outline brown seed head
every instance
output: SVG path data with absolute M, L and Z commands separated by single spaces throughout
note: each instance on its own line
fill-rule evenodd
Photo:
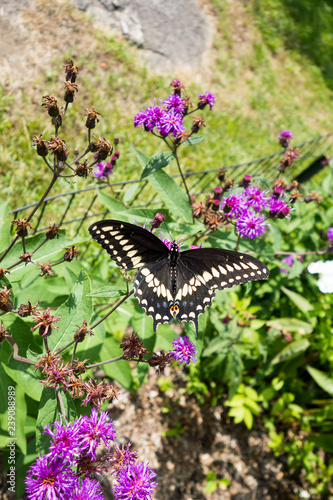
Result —
M 174 360 L 172 356 L 169 352 L 167 353 L 163 350 L 161 350 L 159 354 L 155 353 L 149 358 L 148 362 L 150 366 L 155 367 L 156 367 L 159 373 L 160 373 L 164 372 L 165 368 L 168 364 L 171 364 Z
M 49 228 L 45 235 L 47 239 L 49 239 L 51 240 L 55 238 L 59 239 L 59 232 L 60 226 L 54 223 L 49 225 Z
M 194 217 L 198 219 L 203 215 L 206 215 L 206 207 L 204 203 L 202 202 L 196 202 L 198 203 L 193 203 L 191 206 L 193 214 L 193 218 Z
M 45 263 L 41 264 L 37 262 L 37 267 L 38 265 L 41 269 L 41 274 L 40 272 L 39 276 L 43 276 L 47 274 L 47 275 L 52 276 L 54 276 L 54 274 L 52 271 L 52 267 L 50 263 Z
M 48 111 L 49 116 L 53 118 L 57 117 L 60 113 L 60 110 L 57 104 L 57 100 L 55 96 L 45 95 L 46 96 L 42 96 L 45 102 L 40 106 L 46 107 Z
M 76 80 L 78 74 L 81 70 L 82 69 L 75 65 L 74 64 L 73 60 L 70 59 L 63 67 L 65 68 L 66 78 L 66 80 L 72 82 L 73 84 Z
M 77 260 L 78 253 L 77 248 L 75 245 L 71 247 L 65 247 L 66 251 L 64 254 L 63 258 L 64 260 L 69 262 L 73 260 L 75 256 Z
M 102 114 L 96 111 L 94 106 L 90 109 L 85 109 L 86 113 L 85 114 L 87 117 L 85 125 L 88 129 L 93 129 L 100 120 L 99 121 L 98 115 L 101 116 L 102 116 Z
M 48 153 L 47 143 L 48 142 L 42 139 L 42 134 L 38 135 L 40 136 L 34 135 L 32 138 L 33 142 L 33 146 L 36 147 L 37 153 L 39 156 L 46 157 Z
M 218 227 L 222 226 L 225 221 L 224 217 L 221 215 L 217 213 L 210 213 L 205 216 L 205 220 L 204 221 L 207 226 L 213 231 L 216 231 Z
M 35 305 L 32 305 L 30 301 L 29 300 L 27 305 L 23 304 L 20 305 L 18 309 L 18 313 L 20 317 L 26 317 L 32 314 L 37 308 L 40 302 L 40 300 L 39 299 Z
M 68 103 L 72 103 L 74 100 L 75 96 L 75 92 L 78 92 L 78 85 L 70 81 L 66 81 L 65 84 L 65 88 L 64 101 Z
M 98 162 L 103 161 L 107 158 L 107 156 L 111 155 L 113 150 L 113 147 L 109 140 L 103 137 L 104 138 L 100 138 L 96 141 L 89 144 L 89 150 L 92 152 L 97 153 L 95 157 Z
M 193 124 L 191 129 L 193 133 L 197 133 L 199 130 L 201 126 L 206 127 L 205 123 L 203 118 L 199 118 L 193 117 Z
M 141 340 L 138 336 L 136 332 L 132 333 L 131 337 L 125 337 L 119 347 L 123 350 L 123 354 L 125 359 L 129 360 L 135 358 L 143 359 L 143 354 L 148 354 L 148 349 L 144 348 L 143 344 Z
M 88 174 L 90 174 L 92 167 L 88 166 L 88 160 L 85 160 L 83 163 L 79 162 L 76 167 L 74 174 L 78 176 L 83 178 L 87 178 Z
M 58 137 L 53 137 L 48 143 L 48 148 L 51 153 L 54 154 L 57 159 L 61 162 L 63 162 L 67 160 L 68 154 L 66 143 Z
M 16 234 L 21 237 L 24 237 L 28 235 L 27 227 L 28 228 L 32 229 L 32 227 L 30 223 L 25 220 L 27 219 L 17 219 L 19 220 L 14 220 L 13 219 L 12 224 L 17 226 L 16 229 Z
M 31 262 L 32 253 L 25 253 L 19 256 L 20 260 L 24 261 L 26 265 Z
M 51 335 L 52 331 L 52 327 L 58 330 L 58 327 L 53 323 L 60 320 L 60 316 L 52 316 L 50 313 L 50 306 L 45 311 L 37 310 L 32 313 L 35 317 L 34 321 L 36 322 L 35 326 L 30 330 L 33 331 L 39 328 L 39 335 L 45 337 Z
M 87 334 L 93 335 L 93 331 L 87 327 L 87 320 L 84 320 L 82 326 L 77 328 L 79 329 L 74 333 L 74 340 L 77 342 L 82 342 L 85 338 Z
M 11 335 L 9 333 L 10 328 L 5 328 L 4 325 L 3 321 L 1 319 L 0 330 L 0 343 L 2 343 L 5 339 L 6 338 L 11 337 Z
M 1 268 L 0 266 L 0 279 L 4 279 L 2 278 L 6 275 L 4 274 L 10 274 L 10 271 L 7 269 Z
M 1 291 L 0 292 L 0 310 L 7 312 L 12 310 L 13 308 L 13 303 L 10 299 L 9 297 L 12 293 L 12 289 L 7 290 L 7 286 L 3 286 L 3 290 Z

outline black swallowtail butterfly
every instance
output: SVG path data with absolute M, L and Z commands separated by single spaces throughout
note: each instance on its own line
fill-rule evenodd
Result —
M 212 248 L 203 248 L 180 252 L 177 244 L 173 242 L 170 250 L 159 238 L 147 230 L 135 225 L 115 220 L 103 220 L 90 225 L 89 230 L 91 235 L 109 254 L 116 264 L 126 270 L 139 268 L 134 280 L 134 296 L 138 299 L 140 307 L 144 308 L 147 315 L 152 316 L 155 332 L 158 325 L 167 322 L 172 322 L 175 315 L 179 321 L 193 322 L 198 334 L 198 316 L 204 312 L 206 307 L 210 306 L 217 290 L 221 290 L 242 283 L 263 279 L 269 276 L 269 270 L 262 262 L 249 255 L 227 250 Z

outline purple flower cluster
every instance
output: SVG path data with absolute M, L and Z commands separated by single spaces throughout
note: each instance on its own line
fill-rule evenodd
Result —
M 112 164 L 108 162 L 103 162 L 99 163 L 96 163 L 95 168 L 96 166 L 96 168 L 93 173 L 94 177 L 98 178 L 102 180 L 106 180 L 113 171 L 114 168 Z
M 295 261 L 295 256 L 292 254 L 283 258 L 282 261 L 283 263 L 287 264 L 288 268 L 289 266 L 291 270 L 292 269 Z M 289 271 L 288 270 L 283 268 L 279 268 L 280 272 L 285 273 L 283 274 L 288 274 Z M 300 255 L 296 258 L 301 262 L 303 261 L 303 257 Z
M 114 492 L 116 500 L 124 499 L 129 500 L 143 499 L 150 500 L 153 489 L 157 487 L 157 483 L 151 480 L 157 475 L 146 463 L 137 462 L 137 453 L 128 451 L 129 445 L 121 450 L 114 441 L 116 436 L 113 422 L 108 420 L 108 413 L 93 408 L 90 417 L 82 416 L 70 424 L 64 424 L 61 419 L 53 425 L 53 431 L 47 425 L 44 431 L 52 437 L 48 454 L 40 456 L 28 470 L 26 480 L 26 492 L 28 500 L 55 499 L 66 500 L 97 500 L 103 500 L 103 495 L 98 481 L 93 478 L 93 472 L 100 472 L 104 469 L 110 470 L 116 475 L 116 483 L 114 487 Z M 109 451 L 112 444 L 115 452 L 106 454 L 107 460 L 97 459 L 96 451 L 102 440 Z M 73 469 L 79 472 L 74 474 Z
M 276 188 L 272 194 L 267 190 L 261 190 L 258 186 L 248 185 L 242 192 L 238 192 L 231 193 L 221 201 L 221 208 L 224 212 L 226 218 L 231 219 L 235 222 L 236 229 L 238 234 L 243 237 L 253 239 L 261 236 L 267 231 L 267 218 L 290 218 L 290 213 L 291 209 L 286 200 L 283 190 Z
M 148 106 L 135 115 L 134 120 L 134 127 L 142 127 L 144 131 L 159 133 L 163 138 L 171 135 L 176 138 L 184 133 L 185 129 L 183 121 L 184 117 L 187 113 L 188 102 L 183 99 L 180 94 L 180 89 L 179 85 L 175 87 L 175 93 L 168 96 L 165 100 L 155 99 L 154 105 Z M 210 91 L 203 94 L 198 94 L 198 109 L 203 109 L 207 104 L 211 110 L 215 102 L 215 97 Z M 181 82 L 178 83 L 182 86 Z
M 286 148 L 288 147 L 293 136 L 293 134 L 292 132 L 287 130 L 282 130 L 284 131 L 281 131 L 278 137 L 279 143 L 282 147 Z
M 189 340 L 188 336 L 179 336 L 178 338 L 173 340 L 174 350 L 171 350 L 170 353 L 175 360 L 182 364 L 187 365 L 192 361 L 194 364 L 196 361 L 196 357 L 197 351 L 194 344 Z

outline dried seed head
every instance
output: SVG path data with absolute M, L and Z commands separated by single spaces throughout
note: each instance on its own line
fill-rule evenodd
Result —
M 72 103 L 74 100 L 75 96 L 75 92 L 78 92 L 78 85 L 70 81 L 66 81 L 65 84 L 65 88 L 64 101 L 68 103 Z
M 32 305 L 30 301 L 29 300 L 27 305 L 23 304 L 20 305 L 18 309 L 18 313 L 20 317 L 26 317 L 32 314 L 37 308 L 40 302 L 40 300 L 39 299 L 35 305 Z
M 150 366 L 155 367 L 157 368 L 159 373 L 162 373 L 167 365 L 172 363 L 174 359 L 173 358 L 171 354 L 169 352 L 167 353 L 163 350 L 161 350 L 159 354 L 155 353 L 149 358 L 148 362 Z
M 79 162 L 77 164 L 74 174 L 80 177 L 85 178 L 90 174 L 92 167 L 88 166 L 88 160 L 85 160 L 83 163 Z
M 66 251 L 64 254 L 63 258 L 64 260 L 69 262 L 73 260 L 75 256 L 77 258 L 78 253 L 77 248 L 75 245 L 71 247 L 65 247 Z
M 0 279 L 4 279 L 2 278 L 6 275 L 4 274 L 10 274 L 10 271 L 7 269 L 1 268 L 0 266 Z
M 102 116 L 102 114 L 96 111 L 94 105 L 91 109 L 87 109 L 85 110 L 86 112 L 85 114 L 87 117 L 85 125 L 88 129 L 93 129 L 100 120 L 99 121 L 98 115 L 101 116 Z M 114 143 L 116 144 L 115 141 L 114 139 Z
M 7 286 L 3 286 L 3 290 L 1 291 L 0 292 L 0 310 L 7 312 L 11 311 L 13 308 L 13 303 L 10 299 L 9 297 L 12 293 L 12 289 L 7 290 Z
M 143 354 L 148 354 L 148 350 L 143 346 L 143 342 L 138 336 L 136 332 L 132 333 L 131 337 L 125 337 L 119 347 L 123 350 L 123 355 L 125 359 L 129 360 L 135 358 L 143 359 Z
M 9 334 L 10 327 L 6 328 L 5 329 L 3 321 L 1 319 L 0 330 L 0 343 L 1 343 L 7 338 L 12 336 Z
M 60 114 L 60 110 L 57 104 L 57 98 L 54 96 L 46 95 L 42 97 L 45 101 L 41 106 L 45 107 L 48 111 L 49 116 L 53 117 L 52 118 L 56 117 Z
M 66 64 L 62 66 L 65 68 L 66 78 L 66 80 L 72 82 L 73 84 L 76 80 L 78 74 L 81 70 L 82 69 L 75 65 L 74 64 L 73 60 L 70 59 Z
M 37 262 L 37 267 L 38 265 L 41 269 L 41 274 L 40 272 L 39 276 L 43 276 L 47 274 L 47 275 L 52 276 L 54 276 L 54 274 L 52 271 L 52 267 L 50 263 L 45 263 L 41 264 Z
M 89 144 L 89 150 L 92 152 L 97 153 L 94 158 L 99 162 L 105 160 L 108 156 L 112 154 L 113 148 L 109 140 L 103 137 L 94 142 Z
M 85 338 L 87 334 L 93 335 L 93 331 L 87 327 L 87 320 L 84 320 L 82 326 L 75 332 L 74 336 L 74 340 L 77 342 L 82 342 Z
M 35 326 L 30 330 L 33 331 L 39 328 L 39 335 L 45 337 L 51 335 L 52 331 L 52 327 L 58 330 L 58 327 L 53 323 L 60 320 L 60 316 L 52 316 L 50 313 L 50 306 L 44 311 L 39 310 L 31 312 L 35 317 Z
M 199 118 L 193 117 L 193 124 L 191 129 L 193 133 L 197 133 L 199 130 L 201 126 L 206 127 L 205 123 L 203 118 Z
M 62 162 L 66 161 L 68 154 L 67 147 L 65 141 L 60 139 L 59 137 L 56 137 L 51 139 L 48 143 L 48 150 L 51 151 L 60 162 Z
M 185 92 L 185 87 L 183 83 L 178 79 L 175 79 L 168 85 L 173 88 L 173 91 L 175 95 L 181 95 L 181 91 L 184 90 Z
M 55 238 L 59 239 L 59 232 L 60 226 L 54 223 L 55 224 L 49 225 L 49 228 L 45 235 L 47 239 L 49 239 L 51 240 Z
M 47 143 L 48 142 L 42 139 L 42 134 L 41 134 L 38 136 L 34 135 L 32 139 L 33 141 L 33 147 L 36 147 L 37 153 L 39 156 L 46 157 L 48 153 Z
M 30 223 L 25 220 L 27 219 L 17 219 L 19 220 L 14 220 L 13 219 L 12 224 L 17 226 L 16 228 L 16 232 L 18 236 L 23 237 L 27 236 L 28 234 L 27 228 L 28 226 L 31 230 L 32 228 L 32 227 Z
M 20 260 L 24 261 L 26 265 L 31 262 L 32 253 L 25 253 L 19 256 Z

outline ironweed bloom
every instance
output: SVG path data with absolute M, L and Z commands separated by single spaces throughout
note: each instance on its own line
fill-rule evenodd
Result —
M 199 109 L 203 109 L 208 103 L 210 111 L 212 109 L 214 104 L 216 100 L 215 95 L 208 91 L 207 90 L 205 94 L 198 94 L 199 99 L 198 106 Z
M 26 487 L 26 492 L 28 500 L 34 500 L 47 499 L 54 500 L 59 499 L 64 500 L 71 497 L 72 490 L 77 480 L 69 464 L 58 458 L 50 458 L 46 456 L 40 456 L 27 472 L 27 477 L 25 481 Z
M 130 464 L 119 471 L 116 484 L 114 486 L 115 500 L 151 500 L 154 491 L 157 487 L 157 482 L 153 481 L 153 480 L 157 475 L 152 468 L 150 468 L 148 462 L 138 462 Z
M 293 136 L 293 134 L 291 131 L 283 130 L 285 131 L 281 131 L 278 137 L 279 143 L 283 148 L 287 148 L 288 147 Z
M 174 350 L 171 350 L 170 353 L 175 360 L 182 364 L 187 365 L 192 361 L 194 364 L 196 361 L 196 357 L 197 351 L 193 342 L 191 342 L 188 336 L 181 336 L 173 340 Z

